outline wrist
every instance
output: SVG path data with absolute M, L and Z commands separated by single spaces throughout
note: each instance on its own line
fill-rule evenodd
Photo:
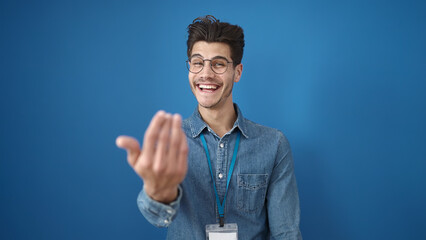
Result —
M 144 190 L 148 196 L 154 200 L 165 204 L 169 204 L 176 200 L 178 196 L 178 188 L 177 186 L 172 188 L 157 190 L 153 189 L 148 186 L 144 185 Z

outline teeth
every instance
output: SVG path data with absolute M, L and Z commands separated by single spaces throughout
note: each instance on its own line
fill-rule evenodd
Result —
M 201 84 L 200 83 L 199 88 L 208 89 L 217 89 L 217 86 L 211 85 L 205 85 Z

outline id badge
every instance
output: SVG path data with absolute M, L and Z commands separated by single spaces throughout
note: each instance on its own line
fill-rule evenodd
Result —
M 222 227 L 219 226 L 219 224 L 212 224 L 206 225 L 206 239 L 209 240 L 238 240 L 238 227 L 236 223 L 232 223 L 230 224 L 226 224 Z

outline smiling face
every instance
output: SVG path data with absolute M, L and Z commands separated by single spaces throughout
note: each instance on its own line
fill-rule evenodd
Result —
M 191 89 L 198 102 L 200 107 L 211 109 L 219 109 L 233 104 L 232 97 L 232 90 L 234 82 L 238 82 L 240 79 L 242 71 L 242 65 L 240 64 L 234 67 L 232 63 L 228 64 L 226 72 L 219 74 L 213 72 L 210 66 L 211 61 L 205 61 L 205 67 L 198 73 L 189 72 L 188 76 Z M 214 42 L 209 43 L 204 41 L 198 41 L 193 46 L 191 54 L 191 57 L 198 57 L 202 59 L 218 59 L 222 58 L 227 59 L 230 63 L 232 60 L 230 47 L 226 43 Z

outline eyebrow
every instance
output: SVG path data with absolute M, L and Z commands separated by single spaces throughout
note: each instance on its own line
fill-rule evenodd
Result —
M 226 57 L 222 56 L 216 56 L 212 58 L 209 60 L 218 59 L 224 59 L 228 61 L 229 61 Z M 194 57 L 200 57 L 204 59 L 202 55 L 200 54 L 195 54 L 191 55 L 190 59 Z

